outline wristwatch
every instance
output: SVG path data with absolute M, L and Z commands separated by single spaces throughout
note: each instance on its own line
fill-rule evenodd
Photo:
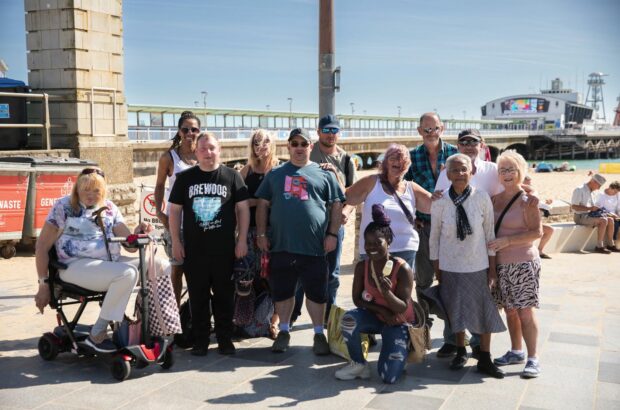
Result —
M 38 278 L 38 284 L 49 283 L 49 278 L 47 277 L 43 277 L 45 278 Z
M 328 236 L 332 236 L 336 238 L 338 238 L 338 235 L 334 233 L 328 231 L 327 233 L 326 231 L 326 235 Z

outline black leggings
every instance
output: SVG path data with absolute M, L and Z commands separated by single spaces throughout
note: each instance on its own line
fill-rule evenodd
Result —
M 234 307 L 234 283 L 231 278 L 234 256 L 231 251 L 231 255 L 186 255 L 184 262 L 184 269 L 187 282 L 191 308 L 193 333 L 196 345 L 208 345 L 211 329 L 211 304 L 215 321 L 215 332 L 218 340 L 231 339 L 233 328 L 232 322 Z

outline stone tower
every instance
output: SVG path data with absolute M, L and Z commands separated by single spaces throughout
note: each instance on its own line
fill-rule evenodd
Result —
M 134 214 L 135 187 L 133 183 L 133 152 L 127 137 L 127 112 L 124 92 L 122 0 L 25 0 L 28 59 L 28 81 L 34 92 L 50 93 L 50 122 L 59 126 L 52 129 L 51 149 L 70 148 L 76 157 L 96 161 L 104 169 L 109 187 L 109 196 L 119 207 L 132 223 Z M 41 135 L 33 135 L 29 141 L 30 146 L 41 146 Z M 41 110 L 35 109 L 30 113 L 35 115 Z

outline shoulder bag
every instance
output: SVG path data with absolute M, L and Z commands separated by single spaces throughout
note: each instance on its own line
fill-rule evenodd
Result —
M 524 192 L 520 190 L 517 194 L 514 195 L 512 199 L 511 199 L 503 210 L 498 219 L 495 225 L 495 230 L 494 230 L 496 237 L 504 217 L 507 212 L 514 203 L 521 195 Z

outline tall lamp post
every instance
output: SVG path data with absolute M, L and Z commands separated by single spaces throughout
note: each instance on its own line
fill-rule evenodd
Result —
M 201 93 L 203 97 L 203 101 L 204 117 L 204 125 L 206 128 L 207 122 L 207 98 L 208 92 L 206 91 L 201 91 Z
M 293 127 L 292 122 L 292 105 L 293 99 L 292 97 L 288 97 L 287 99 L 289 103 L 289 128 L 291 128 Z
M 351 110 L 351 115 L 354 115 L 355 111 L 355 107 L 354 109 L 355 104 L 354 102 L 350 102 Z

